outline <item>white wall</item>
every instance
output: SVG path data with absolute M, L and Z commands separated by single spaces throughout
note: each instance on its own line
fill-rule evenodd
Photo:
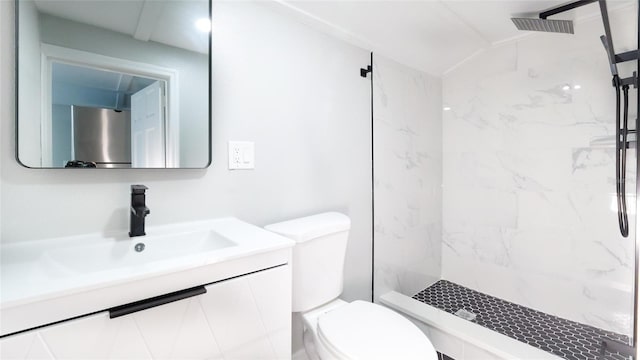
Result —
M 371 271 L 371 150 L 369 81 L 359 76 L 359 68 L 369 63 L 369 53 L 291 21 L 258 4 L 250 2 L 214 3 L 215 23 L 213 58 L 213 166 L 204 170 L 98 170 L 80 169 L 34 170 L 21 167 L 15 160 L 13 30 L 0 33 L 0 93 L 1 235 L 2 243 L 99 231 L 128 229 L 129 185 L 140 183 L 149 186 L 147 200 L 152 213 L 147 218 L 147 226 L 231 215 L 261 226 L 269 223 L 328 210 L 342 211 L 351 217 L 352 227 L 346 262 L 344 299 L 370 299 Z M 252 171 L 227 171 L 227 140 L 256 141 L 256 169 Z M 13 2 L 0 1 L 0 25 L 13 24 Z
M 635 224 L 628 239 L 619 234 L 615 204 L 615 96 L 606 56 L 599 38 L 603 31 L 600 17 L 576 25 L 576 35 L 548 34 L 532 35 L 515 42 L 489 50 L 467 62 L 443 78 L 444 103 L 453 109 L 444 113 L 443 274 L 443 278 L 495 296 L 569 319 L 626 334 L 630 332 L 631 327 Z M 610 13 L 617 53 L 636 48 L 636 10 L 627 8 Z M 635 151 L 630 151 L 627 171 L 630 219 L 633 224 L 635 217 Z M 631 63 L 621 67 L 625 76 L 631 76 Z M 594 141 L 608 138 L 608 146 L 597 145 Z M 635 120 L 636 108 L 632 106 L 630 119 Z
M 441 271 L 442 196 L 442 80 L 374 54 L 374 88 L 373 92 L 374 122 L 374 193 L 375 207 L 374 228 L 375 298 L 392 290 L 411 296 L 439 279 Z

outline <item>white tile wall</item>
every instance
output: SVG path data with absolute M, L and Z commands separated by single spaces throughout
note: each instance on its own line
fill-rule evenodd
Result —
M 375 250 L 375 298 L 391 290 L 412 294 L 438 279 L 440 275 L 442 183 L 442 163 L 441 80 L 374 54 L 374 88 L 373 92 L 374 110 L 374 170 L 375 214 L 374 224 Z
M 615 209 L 615 170 L 613 139 L 615 128 L 615 96 L 606 56 L 599 39 L 603 31 L 600 17 L 576 24 L 576 35 L 544 34 L 532 35 L 500 47 L 487 50 L 446 75 L 443 80 L 443 102 L 452 108 L 443 114 L 443 224 L 442 277 L 471 288 L 565 318 L 626 334 L 631 330 L 634 223 L 629 238 L 622 238 L 619 234 Z M 632 7 L 610 13 L 618 53 L 635 47 L 636 8 Z M 635 154 L 629 156 L 627 176 L 629 204 L 635 204 Z M 630 64 L 621 67 L 624 76 L 631 76 Z M 637 111 L 633 103 L 630 119 L 635 119 Z M 608 137 L 609 146 L 596 143 Z M 630 205 L 630 219 L 636 215 Z

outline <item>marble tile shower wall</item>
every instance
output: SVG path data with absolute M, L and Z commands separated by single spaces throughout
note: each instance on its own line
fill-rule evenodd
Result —
M 374 223 L 375 247 L 374 251 L 375 277 L 375 298 L 391 290 L 411 295 L 439 279 L 441 271 L 442 197 L 442 115 L 441 111 L 442 97 L 442 87 L 441 80 L 379 56 L 375 54 L 374 59 L 374 163 L 375 218 Z
M 615 95 L 605 53 L 598 37 L 603 33 L 600 17 L 576 24 L 576 35 L 545 34 L 531 35 L 512 43 L 485 51 L 446 75 L 443 80 L 443 103 L 452 109 L 443 113 L 443 221 L 442 278 L 526 306 L 572 320 L 627 335 L 631 328 L 633 268 L 633 243 L 635 236 L 635 151 L 629 158 L 627 191 L 630 205 L 631 235 L 624 239 L 619 234 L 615 209 L 615 155 L 613 142 L 615 130 Z M 610 12 L 617 53 L 635 48 L 637 8 L 627 7 Z M 634 63 L 620 68 L 627 77 Z M 635 120 L 637 111 L 634 103 L 630 118 Z

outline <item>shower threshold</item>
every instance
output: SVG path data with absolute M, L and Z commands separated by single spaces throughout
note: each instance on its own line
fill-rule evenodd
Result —
M 380 297 L 380 302 L 419 321 L 417 325 L 429 334 L 437 350 L 457 360 L 485 358 L 500 359 L 541 359 L 596 360 L 601 359 L 599 352 L 602 339 L 608 339 L 620 342 L 627 342 L 629 337 L 551 315 L 472 290 L 445 280 L 441 280 L 410 297 L 393 291 Z M 603 358 L 609 360 L 624 360 L 629 359 L 620 353 L 609 353 Z

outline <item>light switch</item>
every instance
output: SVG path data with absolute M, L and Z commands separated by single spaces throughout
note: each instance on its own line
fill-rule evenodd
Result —
M 255 159 L 254 150 L 254 142 L 242 141 L 229 141 L 228 146 L 229 157 L 229 161 L 228 168 L 232 170 L 239 169 L 254 169 L 254 157 Z

